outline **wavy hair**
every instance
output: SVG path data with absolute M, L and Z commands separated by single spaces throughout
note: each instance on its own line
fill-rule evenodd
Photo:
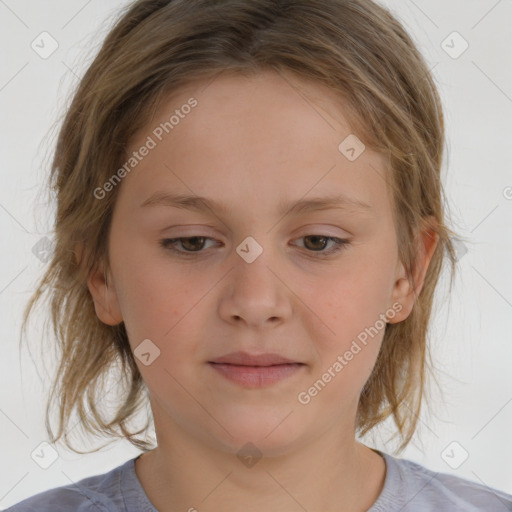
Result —
M 152 415 L 141 429 L 134 431 L 129 423 L 148 402 L 146 388 L 129 345 L 124 323 L 111 327 L 98 320 L 86 280 L 101 261 L 108 267 L 108 233 L 119 186 L 99 202 L 92 192 L 106 182 L 127 158 L 126 151 L 133 135 L 146 124 L 161 97 L 193 81 L 225 71 L 248 74 L 264 70 L 285 71 L 330 87 L 344 103 L 352 129 L 366 145 L 386 156 L 400 259 L 411 276 L 419 230 L 428 218 L 436 220 L 429 224 L 439 239 L 413 310 L 403 322 L 387 325 L 375 367 L 360 395 L 356 421 L 357 434 L 363 435 L 391 416 L 404 448 L 412 438 L 426 393 L 427 375 L 432 368 L 428 338 L 434 294 L 445 260 L 450 264 L 451 288 L 457 259 L 453 238 L 455 234 L 447 225 L 441 172 L 445 138 L 442 106 L 435 82 L 421 53 L 400 22 L 389 10 L 369 0 L 138 0 L 123 9 L 73 93 L 58 134 L 47 185 L 56 203 L 52 258 L 24 310 L 22 333 L 35 304 L 44 298 L 48 303 L 58 351 L 58 363 L 46 407 L 46 429 L 52 443 L 64 437 L 66 445 L 77 453 L 86 453 L 71 446 L 67 429 L 73 410 L 77 413 L 80 427 L 95 436 L 126 439 L 140 450 L 155 446 L 138 435 L 148 432 Z M 100 407 L 108 377 L 117 376 L 119 397 L 108 413 Z M 54 434 L 49 417 L 53 405 L 58 405 L 58 431 Z

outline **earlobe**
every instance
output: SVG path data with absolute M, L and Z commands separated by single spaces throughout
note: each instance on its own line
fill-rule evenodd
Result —
M 106 324 L 111 326 L 119 324 L 123 321 L 122 315 L 119 306 L 116 290 L 112 279 L 108 280 L 105 272 L 102 266 L 94 270 L 89 276 L 87 283 L 90 292 L 94 302 L 96 314 L 101 321 Z
M 387 320 L 387 323 L 399 323 L 407 318 L 412 310 L 414 303 L 414 297 L 411 283 L 404 270 L 403 271 L 403 275 L 399 276 L 395 284 L 392 296 L 392 301 L 393 305 L 400 304 L 399 308 L 394 305 L 393 309 L 400 309 L 393 316 Z M 401 268 L 403 269 L 403 263 L 401 264 Z

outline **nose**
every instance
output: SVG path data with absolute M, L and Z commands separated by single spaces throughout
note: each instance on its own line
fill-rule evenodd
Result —
M 226 277 L 222 291 L 219 307 L 219 314 L 226 322 L 241 324 L 257 328 L 261 328 L 268 324 L 281 324 L 291 317 L 293 305 L 291 299 L 292 293 L 284 275 L 269 259 L 268 254 L 264 252 L 250 264 L 238 256 L 234 267 Z

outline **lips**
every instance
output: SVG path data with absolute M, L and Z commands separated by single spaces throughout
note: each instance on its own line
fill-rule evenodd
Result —
M 245 352 L 234 352 L 207 362 L 209 366 L 215 370 L 217 374 L 238 385 L 244 388 L 251 389 L 268 387 L 288 378 L 296 374 L 300 374 L 299 370 L 305 367 L 305 364 L 290 359 L 275 353 L 269 353 L 254 355 L 249 354 Z
M 227 364 L 240 366 L 263 367 L 278 365 L 293 364 L 304 364 L 297 361 L 286 358 L 278 354 L 270 353 L 255 355 L 248 354 L 248 353 L 239 351 L 227 354 L 221 357 L 209 361 L 209 363 L 220 364 Z

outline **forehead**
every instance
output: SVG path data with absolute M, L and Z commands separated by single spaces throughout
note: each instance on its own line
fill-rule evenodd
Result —
M 184 195 L 198 195 L 214 197 L 224 204 L 239 202 L 246 205 L 249 198 L 263 206 L 276 200 L 281 204 L 310 194 L 314 196 L 342 194 L 376 206 L 386 200 L 383 160 L 381 156 L 367 148 L 352 162 L 340 149 L 340 142 L 355 137 L 347 119 L 342 101 L 336 92 L 320 84 L 298 78 L 294 75 L 274 72 L 262 72 L 252 76 L 222 73 L 212 78 L 195 81 L 163 98 L 155 110 L 152 119 L 132 139 L 129 152 L 136 151 L 151 138 L 155 145 L 123 180 L 123 194 L 138 205 L 155 193 L 170 191 Z

